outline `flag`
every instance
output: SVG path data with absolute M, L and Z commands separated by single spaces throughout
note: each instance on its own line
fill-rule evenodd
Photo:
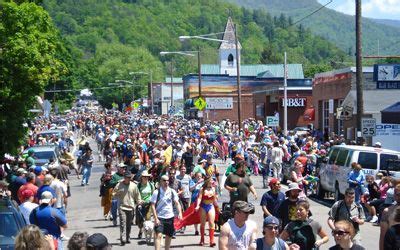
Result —
M 164 152 L 164 154 L 165 160 L 167 164 L 170 164 L 172 157 L 172 146 L 170 145 Z
M 218 152 L 219 157 L 223 160 L 228 153 L 228 146 L 227 142 L 224 138 L 223 136 L 218 136 L 212 143 L 217 150 Z
M 182 220 L 180 220 L 176 217 L 175 216 L 174 222 L 174 226 L 175 230 L 178 230 L 183 227 L 196 224 L 200 224 L 200 209 L 196 212 L 195 207 L 196 209 L 197 203 L 198 202 L 193 202 L 185 212 L 184 210 L 182 217 L 183 217 Z M 215 221 L 218 221 L 219 215 L 219 214 L 216 210 L 215 217 Z

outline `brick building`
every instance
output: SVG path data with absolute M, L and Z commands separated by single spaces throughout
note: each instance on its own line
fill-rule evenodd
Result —
M 249 118 L 256 118 L 265 121 L 266 116 L 272 115 L 277 112 L 283 117 L 283 109 L 279 103 L 283 93 L 280 87 L 283 86 L 284 78 L 284 64 L 241 65 L 240 62 L 240 55 L 241 45 L 238 46 L 239 57 L 236 59 L 236 51 L 234 30 L 234 26 L 231 18 L 228 18 L 223 39 L 219 47 L 219 64 L 201 64 L 202 97 L 207 101 L 207 106 L 202 115 L 207 119 L 212 120 L 229 119 L 238 121 L 238 109 L 237 68 L 235 64 L 240 63 L 241 108 L 241 116 L 242 120 Z M 311 89 L 312 83 L 311 79 L 304 79 L 303 69 L 301 64 L 287 64 L 288 72 L 288 83 L 291 100 L 293 104 L 296 100 L 302 103 L 301 107 L 292 107 L 288 108 L 289 129 L 305 124 L 301 117 L 306 109 L 312 105 L 312 93 Z M 183 77 L 185 105 L 185 116 L 189 118 L 198 118 L 198 110 L 193 106 L 194 100 L 199 96 L 199 78 L 198 74 L 190 74 Z
M 313 80 L 313 88 L 312 92 L 313 98 L 313 105 L 315 109 L 315 116 L 314 127 L 326 133 L 333 133 L 344 135 L 345 139 L 352 140 L 356 139 L 356 113 L 357 109 L 356 100 L 356 67 L 351 67 L 342 69 L 316 74 Z M 381 121 L 381 115 L 380 111 L 396 102 L 400 99 L 400 89 L 392 89 L 382 88 L 376 80 L 376 73 L 373 67 L 363 67 L 363 93 L 364 117 L 369 117 L 376 118 L 379 124 Z

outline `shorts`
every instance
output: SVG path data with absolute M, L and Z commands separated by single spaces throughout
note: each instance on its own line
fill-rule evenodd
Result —
M 172 237 L 175 232 L 174 225 L 174 217 L 167 219 L 159 218 L 160 224 L 160 225 L 154 227 L 155 232 L 160 233 L 161 233 L 167 236 Z

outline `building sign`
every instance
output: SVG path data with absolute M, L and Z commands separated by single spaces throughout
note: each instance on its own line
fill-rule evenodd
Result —
M 386 64 L 380 65 L 376 64 L 375 66 L 374 64 L 374 79 L 377 83 L 377 89 L 400 89 L 400 64 Z
M 222 97 L 220 98 L 206 98 L 207 107 L 205 108 L 210 109 L 218 109 L 229 110 L 233 108 L 233 97 Z
M 271 127 L 278 127 L 279 125 L 279 117 L 275 116 L 267 116 L 266 119 L 266 126 Z
M 362 136 L 365 137 L 371 137 L 376 135 L 376 119 L 374 118 L 362 118 Z
M 382 143 L 382 147 L 393 150 L 400 151 L 400 145 L 399 141 L 400 133 L 400 124 L 376 124 L 376 135 L 373 139 L 373 144 L 377 142 L 378 142 Z
M 288 97 L 287 100 L 287 107 L 304 107 L 306 106 L 306 102 L 307 98 L 305 97 Z M 285 99 L 281 98 L 282 108 L 284 105 L 284 100 Z
M 333 74 L 325 76 L 320 76 L 315 78 L 313 82 L 313 85 L 323 84 L 325 83 L 341 81 L 351 79 L 352 75 L 353 74 L 346 72 L 348 73 Z

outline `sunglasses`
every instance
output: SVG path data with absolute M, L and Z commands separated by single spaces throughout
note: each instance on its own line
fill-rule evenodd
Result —
M 342 236 L 349 233 L 349 232 L 341 230 L 332 230 L 332 235 L 334 236 L 339 235 L 337 236 Z
M 276 231 L 280 228 L 278 226 L 274 226 L 268 225 L 264 227 L 270 230 L 276 230 Z

